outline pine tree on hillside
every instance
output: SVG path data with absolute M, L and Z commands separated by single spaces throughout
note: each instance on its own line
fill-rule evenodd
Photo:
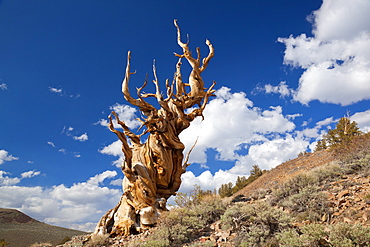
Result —
M 348 143 L 351 139 L 352 137 L 361 135 L 362 133 L 359 129 L 359 128 L 356 122 L 354 121 L 351 122 L 349 117 L 342 117 L 337 124 L 335 129 L 330 129 L 326 135 L 325 134 L 322 140 L 318 141 L 317 145 L 315 150 L 317 151 L 321 150 L 326 149 L 329 147 L 336 147 L 344 143 Z

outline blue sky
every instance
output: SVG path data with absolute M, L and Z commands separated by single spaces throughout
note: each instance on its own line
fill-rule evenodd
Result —
M 342 117 L 348 112 L 364 132 L 370 131 L 370 20 L 368 16 L 370 5 L 369 0 L 323 0 L 297 1 L 293 0 L 225 1 L 46 1 L 2 0 L 0 7 L 0 207 L 17 208 L 37 219 L 52 224 L 90 231 L 105 211 L 115 206 L 121 194 L 120 183 L 123 175 L 117 166 L 122 159 L 119 143 L 115 135 L 106 128 L 106 119 L 112 108 L 133 128 L 137 127 L 138 111 L 126 104 L 122 96 L 121 85 L 125 70 L 127 51 L 132 51 L 131 68 L 138 72 L 130 80 L 132 92 L 144 82 L 146 72 L 152 77 L 152 65 L 155 58 L 159 81 L 164 83 L 167 78 L 172 79 L 177 59 L 172 52 L 182 53 L 177 43 L 173 20 L 178 19 L 184 41 L 188 33 L 191 48 L 200 47 L 203 55 L 208 54 L 204 39 L 209 39 L 215 48 L 215 55 L 202 77 L 208 86 L 215 80 L 217 92 L 206 109 L 204 121 L 196 120 L 180 137 L 188 149 L 199 135 L 199 141 L 190 158 L 193 163 L 183 177 L 182 192 L 190 191 L 195 183 L 206 189 L 216 189 L 223 183 L 234 182 L 239 175 L 248 175 L 254 163 L 265 169 L 270 169 L 285 161 L 296 157 L 301 151 L 312 151 L 317 140 Z M 189 68 L 184 65 L 183 74 L 185 79 Z M 149 85 L 145 92 L 154 92 L 154 87 Z

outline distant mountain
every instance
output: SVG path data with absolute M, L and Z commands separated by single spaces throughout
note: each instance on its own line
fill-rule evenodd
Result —
M 8 243 L 7 247 L 25 247 L 29 246 L 34 243 L 44 243 L 48 242 L 54 245 L 60 244 L 62 241 L 73 236 L 77 235 L 86 234 L 85 232 L 49 225 L 36 220 L 19 211 L 14 209 L 10 209 L 0 208 L 0 240 L 3 239 L 7 243 Z

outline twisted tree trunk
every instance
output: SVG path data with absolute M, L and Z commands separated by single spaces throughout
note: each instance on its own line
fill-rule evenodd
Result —
M 112 112 L 119 125 L 123 128 L 123 132 L 115 129 L 110 115 L 109 129 L 116 134 L 122 143 L 122 151 L 125 157 L 121 167 L 125 176 L 122 184 L 123 194 L 120 201 L 115 208 L 108 211 L 101 219 L 92 235 L 106 234 L 117 235 L 128 235 L 134 231 L 139 231 L 156 223 L 159 213 L 166 210 L 166 202 L 169 197 L 176 194 L 181 184 L 181 174 L 186 171 L 188 157 L 183 161 L 184 144 L 179 140 L 179 135 L 197 116 L 201 116 L 210 96 L 213 95 L 215 82 L 206 91 L 201 75 L 214 55 L 214 50 L 212 45 L 207 39 L 206 43 L 209 48 L 209 54 L 201 61 L 200 49 L 197 48 L 197 59 L 192 57 L 187 43 L 181 42 L 180 30 L 175 19 L 174 23 L 177 29 L 178 44 L 183 50 L 183 54 L 174 54 L 179 57 L 172 86 L 166 81 L 167 94 L 165 99 L 161 93 L 156 73 L 156 69 L 153 65 L 154 81 L 156 88 L 156 94 L 145 94 L 141 93 L 147 82 L 142 87 L 137 89 L 138 99 L 131 97 L 128 85 L 130 77 L 133 73 L 130 70 L 130 52 L 128 52 L 126 72 L 122 85 L 122 92 L 126 100 L 131 104 L 139 108 L 146 118 L 141 120 L 143 126 L 146 130 L 140 135 L 132 133 L 125 123 L 119 119 L 116 113 Z M 181 58 L 186 58 L 192 68 L 188 84 L 182 83 L 181 68 Z M 143 100 L 148 97 L 155 97 L 159 104 L 159 109 Z M 143 144 L 140 137 L 149 132 L 147 140 Z M 190 113 L 185 113 L 186 109 L 195 107 Z M 190 86 L 190 90 L 186 91 L 186 86 Z

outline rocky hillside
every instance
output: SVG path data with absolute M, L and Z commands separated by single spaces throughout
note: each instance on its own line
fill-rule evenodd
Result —
M 316 152 L 307 154 L 289 161 L 285 162 L 278 166 L 272 169 L 244 188 L 235 194 L 233 196 L 243 195 L 249 197 L 257 191 L 260 190 L 271 189 L 296 176 L 302 173 L 306 173 L 316 168 L 333 163 L 338 162 L 332 153 L 327 150 L 324 150 Z
M 133 247 L 150 246 L 223 246 L 227 247 L 236 246 L 337 246 L 370 246 L 370 156 L 368 151 L 344 162 L 341 157 L 323 149 L 323 151 L 308 154 L 286 162 L 269 171 L 231 197 L 222 199 L 215 195 L 204 197 L 201 201 L 190 203 L 188 207 L 172 210 L 168 214 L 162 215 L 162 219 L 158 226 L 142 233 L 127 237 L 117 236 L 113 237 L 105 236 L 94 240 L 86 241 L 83 246 L 129 246 Z M 82 240 L 86 240 L 86 236 L 75 237 L 73 242 L 66 243 L 63 247 L 70 247 L 82 244 Z
M 49 243 L 55 246 L 56 245 L 71 238 L 72 236 L 84 234 L 84 232 L 80 231 L 63 228 L 49 225 L 38 221 L 15 209 L 10 209 L 0 208 L 0 240 L 3 240 L 3 245 L 10 247 L 18 247 L 29 246 L 35 243 Z

